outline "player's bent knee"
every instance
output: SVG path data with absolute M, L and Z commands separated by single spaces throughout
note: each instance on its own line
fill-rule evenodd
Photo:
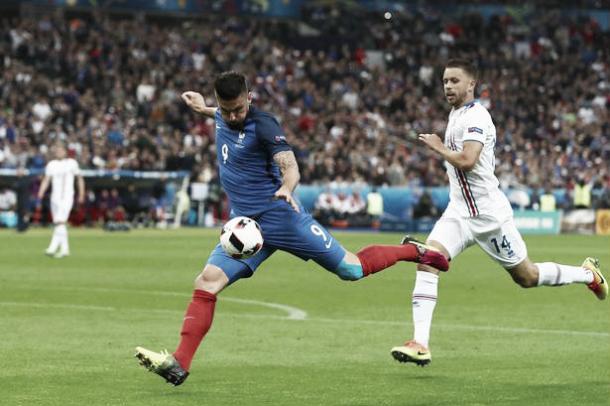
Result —
M 195 282 L 195 289 L 199 289 L 211 293 L 216 294 L 220 292 L 223 288 L 227 286 L 229 280 L 225 273 L 217 266 L 208 264 L 200 274 L 196 277 Z
M 539 276 L 537 267 L 528 260 L 526 260 L 520 263 L 515 267 L 511 269 L 507 269 L 515 283 L 524 288 L 528 288 L 537 287 L 538 285 Z
M 528 273 L 513 273 L 511 275 L 513 279 L 517 284 L 523 288 L 529 288 L 536 287 L 537 285 L 538 280 Z

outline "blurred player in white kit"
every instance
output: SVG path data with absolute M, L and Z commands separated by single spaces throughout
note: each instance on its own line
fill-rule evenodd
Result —
M 78 184 L 78 203 L 83 204 L 85 195 L 84 181 L 80 173 L 79 165 L 75 159 L 67 157 L 67 152 L 66 148 L 63 144 L 58 142 L 52 146 L 55 159 L 49 161 L 45 168 L 45 174 L 41 183 L 38 195 L 39 202 L 43 197 L 50 183 L 52 184 L 50 202 L 51 212 L 54 225 L 53 235 L 50 244 L 46 250 L 45 254 L 59 258 L 69 255 L 68 233 L 66 225 L 74 200 L 74 182 L 76 177 Z

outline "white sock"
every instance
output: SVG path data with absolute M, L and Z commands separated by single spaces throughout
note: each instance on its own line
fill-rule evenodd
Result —
M 416 271 L 416 280 L 413 292 L 412 301 L 412 305 L 414 332 L 414 340 L 421 345 L 428 347 L 432 319 L 437 300 L 438 284 L 439 276 L 429 272 Z
M 62 224 L 57 226 L 57 230 L 60 243 L 60 253 L 65 254 L 69 253 L 68 239 L 67 228 L 65 224 Z
M 539 274 L 538 286 L 546 285 L 549 286 L 557 286 L 575 283 L 582 283 L 587 284 L 592 282 L 594 278 L 593 273 L 589 270 L 582 267 L 565 265 L 549 262 L 543 263 L 536 263 Z
M 55 253 L 60 243 L 60 238 L 58 232 L 59 225 L 54 226 L 54 227 L 51 241 L 46 251 L 49 253 Z

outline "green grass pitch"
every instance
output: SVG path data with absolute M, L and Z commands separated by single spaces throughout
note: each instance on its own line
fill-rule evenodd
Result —
M 251 279 L 243 280 L 228 288 L 220 297 L 212 329 L 195 358 L 188 381 L 176 389 L 137 365 L 133 352 L 138 344 L 155 350 L 176 348 L 184 310 L 192 291 L 192 282 L 217 240 L 218 230 L 138 230 L 127 233 L 107 233 L 100 230 L 70 230 L 72 256 L 58 261 L 42 255 L 52 231 L 44 228 L 20 235 L 12 231 L 0 231 L 0 405 L 148 405 L 590 405 L 610 405 L 610 301 L 600 302 L 582 285 L 522 290 L 477 247 L 472 247 L 455 260 L 449 273 L 442 276 L 432 335 L 433 364 L 425 368 L 396 363 L 390 356 L 390 348 L 411 337 L 411 295 L 416 267 L 406 262 L 359 282 L 343 282 L 321 268 L 284 253 L 276 253 Z M 547 236 L 526 238 L 532 260 L 579 264 L 587 256 L 598 256 L 609 277 L 610 238 L 591 236 Z M 371 243 L 396 243 L 401 237 L 395 234 L 335 233 L 336 237 L 352 251 Z

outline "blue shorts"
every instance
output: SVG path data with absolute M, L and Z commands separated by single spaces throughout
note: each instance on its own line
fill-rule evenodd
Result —
M 261 227 L 264 240 L 264 247 L 256 255 L 247 259 L 238 260 L 227 255 L 219 244 L 215 248 L 208 259 L 207 264 L 212 264 L 222 269 L 232 283 L 238 279 L 252 276 L 260 264 L 268 258 L 278 249 L 295 255 L 306 261 L 311 259 L 329 271 L 335 271 L 347 252 L 333 236 L 308 213 L 304 212 L 302 208 L 299 214 L 287 203 L 277 208 L 265 212 L 254 218 Z

